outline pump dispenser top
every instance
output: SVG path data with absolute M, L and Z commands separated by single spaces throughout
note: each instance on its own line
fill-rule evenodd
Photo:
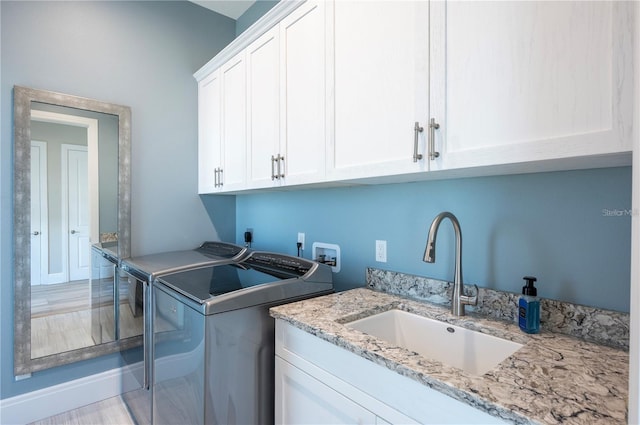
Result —
M 532 276 L 526 276 L 523 278 L 526 282 L 526 284 L 524 287 L 523 285 L 522 294 L 525 295 L 536 297 L 537 295 L 537 289 L 534 285 L 534 282 L 538 281 L 537 280 L 537 278 Z

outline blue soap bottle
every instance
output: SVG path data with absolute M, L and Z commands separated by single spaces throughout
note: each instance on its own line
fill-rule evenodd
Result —
M 540 301 L 537 295 L 537 290 L 533 284 L 538 280 L 534 277 L 530 276 L 525 276 L 523 279 L 527 282 L 526 283 L 522 290 L 522 294 L 519 299 L 518 320 L 519 326 L 524 332 L 532 334 L 538 333 L 540 329 Z

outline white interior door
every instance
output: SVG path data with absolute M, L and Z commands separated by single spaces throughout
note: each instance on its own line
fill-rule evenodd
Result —
M 31 144 L 31 285 L 39 285 L 47 282 L 43 277 L 48 272 L 47 237 L 48 232 L 47 211 L 47 147 L 45 142 L 37 141 L 32 141 Z
M 67 195 L 67 226 L 69 281 L 88 279 L 90 274 L 89 201 L 88 174 L 88 150 L 86 146 L 63 145 L 63 172 L 66 176 L 65 184 Z

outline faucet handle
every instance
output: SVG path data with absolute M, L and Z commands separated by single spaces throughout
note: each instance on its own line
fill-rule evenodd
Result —
M 461 295 L 460 298 L 462 304 L 476 306 L 478 301 L 478 295 L 479 291 L 478 287 L 474 283 L 475 291 L 475 295 L 472 296 L 468 295 Z

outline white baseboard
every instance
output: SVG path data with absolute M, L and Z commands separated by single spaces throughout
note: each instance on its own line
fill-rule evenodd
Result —
M 132 369 L 140 368 L 141 364 L 115 369 L 38 390 L 6 399 L 0 400 L 0 423 L 4 425 L 21 425 L 26 424 L 110 398 L 132 389 L 133 382 L 125 377 L 131 375 Z

